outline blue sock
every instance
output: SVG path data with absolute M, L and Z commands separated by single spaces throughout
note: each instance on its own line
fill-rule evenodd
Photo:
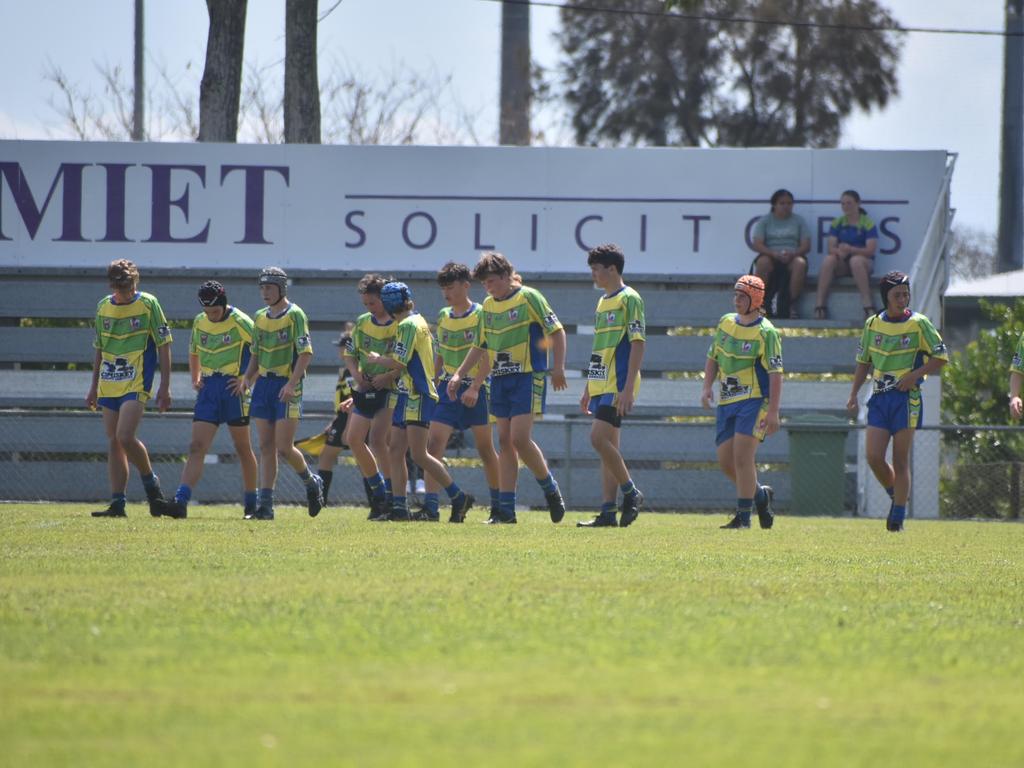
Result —
M 515 515 L 516 492 L 503 492 L 499 492 L 499 510 L 502 515 L 507 517 L 511 517 Z
M 537 479 L 537 481 L 546 495 L 550 494 L 558 490 L 558 486 L 554 479 L 552 474 L 549 473 L 547 477 L 543 479 Z
M 159 487 L 159 478 L 152 472 L 147 475 L 142 475 L 141 477 L 144 487 L 148 491 Z
M 906 514 L 906 505 L 894 505 L 891 512 L 890 517 L 894 524 L 903 524 Z
M 601 507 L 601 517 L 614 517 L 616 512 L 616 502 L 604 502 Z
M 407 497 L 403 496 L 392 496 L 391 505 L 392 509 L 399 512 L 407 512 Z
M 887 487 L 889 488 L 885 488 L 885 490 L 890 499 L 894 499 L 894 495 L 895 491 L 894 487 Z
M 427 492 L 424 497 L 424 509 L 433 516 L 439 515 L 439 494 Z
M 256 507 L 258 503 L 258 493 L 255 491 L 246 491 L 244 494 L 244 508 L 248 510 Z
M 273 509 L 273 502 L 274 488 L 261 488 L 259 491 L 259 505 L 263 507 Z
M 112 496 L 112 505 L 118 505 L 122 507 L 126 505 L 126 493 L 113 493 Z
M 631 494 L 636 493 L 637 489 L 631 478 L 624 483 L 620 485 L 620 489 L 624 497 Z
M 753 505 L 753 498 L 737 498 L 737 514 L 744 523 L 749 523 L 751 518 L 751 513 Z
M 386 497 L 385 484 L 385 480 L 379 471 L 376 475 L 363 478 L 368 485 L 374 498 L 379 499 Z
M 455 482 L 452 482 L 450 486 L 449 486 L 444 489 L 449 498 L 449 500 L 453 500 L 457 497 L 462 493 L 461 491 Z
M 191 498 L 192 489 L 187 484 L 180 484 L 174 496 L 176 502 L 187 505 Z
M 384 485 L 385 495 L 389 496 L 393 495 L 392 488 L 392 482 L 390 477 L 388 477 L 383 480 Z
M 496 488 L 490 488 L 489 491 L 490 491 L 491 509 L 493 510 L 499 508 L 500 499 L 499 494 L 499 490 Z

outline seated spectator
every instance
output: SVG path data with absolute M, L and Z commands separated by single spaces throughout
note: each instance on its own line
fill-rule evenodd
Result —
M 824 259 L 819 273 L 815 314 L 816 319 L 824 319 L 828 317 L 827 301 L 832 282 L 837 277 L 852 276 L 860 294 L 865 318 L 878 313 L 873 304 L 870 282 L 878 240 L 877 226 L 860 205 L 860 196 L 855 190 L 847 190 L 841 194 L 840 203 L 843 214 L 832 221 L 828 242 L 828 252 Z
M 784 189 L 780 189 L 772 194 L 770 212 L 757 221 L 753 230 L 752 247 L 758 254 L 752 266 L 752 271 L 763 280 L 767 287 L 765 301 L 766 309 L 772 309 L 772 298 L 776 299 L 774 315 L 798 318 L 797 304 L 804 287 L 807 271 L 807 254 L 811 248 L 810 231 L 803 217 L 793 213 L 794 199 L 792 193 Z

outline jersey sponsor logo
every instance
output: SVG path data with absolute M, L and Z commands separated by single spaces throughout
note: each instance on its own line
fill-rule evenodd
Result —
M 548 327 L 553 327 L 558 324 L 558 319 L 555 313 L 553 311 L 544 316 L 543 323 Z
M 308 335 L 302 335 L 296 340 L 297 346 L 301 347 L 305 347 L 310 346 L 310 340 Z
M 744 341 L 746 342 L 743 342 L 742 347 L 741 346 L 743 352 L 750 352 L 752 348 L 752 344 L 748 341 Z
M 104 318 L 102 322 L 103 328 L 104 330 L 109 332 L 112 327 L 112 323 L 110 319 Z
M 876 378 L 873 383 L 875 393 L 881 393 L 893 390 L 897 387 L 898 381 L 894 375 L 890 374 L 885 374 L 879 378 Z
M 607 323 L 611 325 L 615 324 L 616 320 L 616 312 L 608 312 L 606 315 L 606 319 Z
M 522 364 L 518 362 L 512 362 L 510 352 L 497 352 L 495 359 L 495 363 L 492 372 L 492 376 L 499 376 L 522 373 Z
M 158 327 L 157 331 L 157 335 L 161 338 L 168 338 L 171 332 L 169 326 L 165 324 L 163 324 Z
M 141 329 L 141 320 L 137 317 L 133 317 L 129 319 L 130 326 L 133 330 L 137 330 Z
M 633 320 L 629 325 L 629 333 L 632 335 L 643 335 L 645 331 L 643 323 L 638 320 Z
M 231 334 L 224 334 L 221 339 L 222 343 L 226 345 L 231 343 L 232 342 L 232 338 Z
M 204 333 L 200 333 L 200 343 L 205 346 L 208 344 L 208 334 Z
M 947 348 L 943 341 L 938 343 L 939 344 L 934 345 L 933 350 L 933 354 L 943 354 L 947 352 Z
M 515 321 L 518 319 L 519 315 L 518 309 L 513 308 L 508 311 L 508 317 L 510 321 Z
M 737 376 L 728 376 L 721 382 L 720 399 L 726 400 L 749 395 L 751 391 L 750 387 L 742 385 Z
M 406 344 L 402 342 L 397 342 L 394 346 L 394 353 L 400 357 L 405 357 L 408 351 L 408 348 Z
M 607 380 L 608 373 L 607 368 L 604 364 L 601 355 L 592 353 L 587 371 L 587 376 L 588 380 Z
M 882 335 L 877 333 L 874 337 L 874 345 L 877 347 L 881 347 L 883 339 Z
M 769 368 L 774 369 L 781 369 L 783 366 L 783 360 L 781 355 L 775 355 L 768 358 Z
M 129 381 L 134 379 L 136 370 L 134 366 L 129 364 L 126 358 L 118 358 L 113 361 L 104 360 L 102 363 L 100 378 L 105 381 L 120 382 Z
M 475 339 L 475 332 L 472 330 L 465 330 L 465 340 L 471 342 Z
M 289 333 L 287 329 L 282 329 L 277 332 L 278 341 L 283 342 L 287 342 L 289 339 Z
M 910 337 L 905 335 L 901 338 L 900 343 L 903 348 L 909 348 L 911 341 Z

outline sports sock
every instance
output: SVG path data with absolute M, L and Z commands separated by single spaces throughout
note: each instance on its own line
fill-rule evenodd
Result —
M 501 491 L 499 494 L 499 510 L 502 515 L 506 517 L 511 517 L 515 516 L 516 491 L 507 492 Z
M 491 509 L 494 510 L 498 509 L 499 505 L 499 490 L 496 488 L 489 488 L 490 494 Z
M 737 514 L 743 522 L 749 524 L 753 505 L 753 498 L 737 498 Z
M 461 491 L 455 482 L 452 482 L 449 486 L 444 489 L 449 498 L 449 500 L 453 500 L 457 497 L 462 493 Z
M 624 497 L 636 492 L 637 491 L 636 487 L 631 478 L 626 481 L 627 482 L 621 484 L 620 489 Z
M 323 496 L 326 501 L 328 494 L 333 477 L 333 470 L 317 470 L 323 484 Z
M 439 494 L 427 492 L 424 497 L 424 509 L 432 516 L 437 516 L 439 513 Z
M 558 490 L 558 486 L 550 472 L 547 477 L 543 479 L 537 479 L 538 483 L 546 495 L 556 492 Z
M 176 491 L 174 499 L 177 503 L 185 504 L 187 505 L 191 498 L 192 489 L 187 484 L 181 484 Z
M 392 496 L 391 509 L 396 512 L 401 513 L 408 511 L 407 504 L 407 496 Z
M 244 508 L 247 510 L 254 509 L 258 504 L 258 495 L 257 491 L 244 491 Z
M 119 506 L 123 508 L 126 504 L 126 493 L 113 493 L 111 499 L 111 506 Z
M 364 477 L 364 482 L 368 484 L 373 498 L 378 499 L 386 498 L 385 481 L 382 475 L 379 472 L 372 476 Z
M 905 519 L 906 513 L 906 505 L 894 505 L 890 516 L 893 523 L 895 524 L 902 525 Z
M 273 507 L 274 488 L 261 488 L 259 491 L 259 500 L 258 502 L 259 506 L 272 509 Z
M 610 517 L 614 518 L 616 511 L 616 505 L 614 501 L 610 502 L 604 502 L 601 507 L 601 517 Z

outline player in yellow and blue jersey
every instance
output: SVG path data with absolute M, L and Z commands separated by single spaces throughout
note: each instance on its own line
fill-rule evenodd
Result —
M 443 463 L 427 452 L 427 430 L 438 399 L 435 386 L 434 355 L 432 335 L 425 319 L 415 309 L 411 291 L 404 282 L 386 283 L 381 292 L 381 302 L 397 323 L 393 348 L 388 356 L 371 356 L 371 360 L 391 370 L 400 372 L 389 445 L 394 494 L 389 514 L 374 519 L 405 521 L 411 519 L 404 495 L 408 478 L 405 460 L 406 450 L 410 451 L 414 462 L 444 488 L 451 502 L 450 522 L 461 523 L 474 502 L 474 497 L 462 491 L 454 481 Z M 438 516 L 429 516 L 423 519 L 436 521 Z
M 702 405 L 709 409 L 714 401 L 713 385 L 717 378 L 720 386 L 716 420 L 716 441 L 718 461 L 723 472 L 737 488 L 737 511 L 732 520 L 722 527 L 728 529 L 749 528 L 752 508 L 756 505 L 761 528 L 771 528 L 774 521 L 771 506 L 773 491 L 769 485 L 759 485 L 755 461 L 756 451 L 760 443 L 779 429 L 783 371 L 781 342 L 778 330 L 762 315 L 765 290 L 764 282 L 758 276 L 744 275 L 737 280 L 734 288 L 733 303 L 736 311 L 725 315 L 720 319 L 707 355 L 702 393 Z
M 322 481 L 318 475 L 311 472 L 302 453 L 293 445 L 302 408 L 302 381 L 313 354 L 306 315 L 300 307 L 287 299 L 288 275 L 279 267 L 266 267 L 259 273 L 258 284 L 265 307 L 257 312 L 253 322 L 252 354 L 244 375 L 244 385 L 252 390 L 250 414 L 255 423 L 260 445 L 260 466 L 261 482 L 257 507 L 249 519 L 274 520 L 273 494 L 277 479 L 279 454 L 296 472 L 306 487 L 308 515 L 315 517 L 323 506 Z
M 552 522 L 557 523 L 564 517 L 565 506 L 558 486 L 550 472 L 542 451 L 532 439 L 534 417 L 543 413 L 546 390 L 545 374 L 548 368 L 548 347 L 553 351 L 552 384 L 556 390 L 565 390 L 565 332 L 556 315 L 540 292 L 521 283 L 511 263 L 499 252 L 484 252 L 474 269 L 473 277 L 483 283 L 488 296 L 483 305 L 483 334 L 448 383 L 449 398 L 458 396 L 461 382 L 487 353 L 491 366 L 490 409 L 498 424 L 500 455 L 499 515 L 488 519 L 488 523 L 508 524 L 516 522 L 515 509 L 519 457 L 526 464 L 543 490 Z
M 858 407 L 857 396 L 869 373 L 874 370 L 873 393 L 869 399 L 866 436 L 866 457 L 873 473 L 892 500 L 886 524 L 888 532 L 900 532 L 903 528 L 911 483 L 910 454 L 914 434 L 921 422 L 923 407 L 920 386 L 927 375 L 938 373 L 948 360 L 946 346 L 928 317 L 909 309 L 911 295 L 909 276 L 894 270 L 880 280 L 880 294 L 884 310 L 866 319 L 857 354 L 857 363 L 847 408 L 855 413 Z M 892 444 L 892 465 L 885 459 L 890 440 Z
M 369 273 L 359 281 L 358 290 L 367 312 L 359 316 L 345 352 L 346 367 L 353 373 L 355 388 L 353 394 L 354 405 L 349 415 L 345 441 L 351 449 L 370 494 L 369 520 L 388 515 L 391 503 L 392 470 L 388 452 L 388 444 L 393 413 L 392 390 L 400 376 L 400 370 L 390 370 L 376 359 L 392 351 L 397 324 L 386 310 L 380 299 L 382 288 L 392 280 L 376 273 Z
M 606 244 L 592 249 L 588 254 L 588 263 L 594 284 L 604 292 L 596 308 L 594 341 L 583 394 L 580 403 L 582 410 L 593 415 L 591 442 L 601 459 L 602 491 L 602 510 L 593 520 L 577 522 L 578 527 L 628 527 L 636 518 L 644 497 L 633 482 L 619 448 L 622 417 L 630 412 L 640 387 L 640 372 L 645 346 L 645 313 L 643 300 L 635 290 L 625 284 L 622 277 L 625 257 L 618 245 Z M 620 488 L 623 494 L 621 519 L 616 521 L 616 498 Z
M 439 401 L 431 420 L 428 437 L 428 453 L 441 460 L 454 429 L 471 430 L 491 494 L 491 517 L 498 515 L 499 493 L 499 459 L 494 447 L 488 407 L 488 389 L 489 361 L 485 355 L 475 369 L 468 371 L 455 397 L 448 397 L 447 384 L 483 332 L 482 306 L 469 298 L 471 273 L 467 265 L 448 262 L 437 272 L 437 281 L 447 304 L 438 314 L 436 333 L 436 354 L 435 369 L 439 377 L 438 390 Z M 438 486 L 428 474 L 424 502 L 425 515 L 436 516 L 438 508 Z
M 1009 401 L 1010 417 L 1015 420 L 1024 415 L 1024 402 L 1021 397 L 1022 384 L 1024 384 L 1024 333 L 1018 341 L 1010 366 Z
M 226 423 L 238 456 L 242 472 L 244 514 L 252 516 L 257 508 L 257 463 L 251 444 L 249 424 L 249 404 L 245 394 L 241 375 L 248 365 L 251 354 L 253 322 L 244 312 L 228 304 L 227 295 L 223 285 L 216 281 L 208 281 L 199 286 L 198 300 L 203 310 L 194 318 L 189 349 L 189 370 L 193 388 L 197 393 L 194 411 L 189 455 L 173 500 L 158 503 L 162 515 L 180 519 L 187 517 L 187 507 L 192 495 L 192 490 L 202 476 L 205 457 L 220 425 Z
M 94 360 L 91 384 L 85 401 L 90 409 L 102 408 L 103 422 L 108 441 L 108 465 L 112 496 L 111 503 L 106 509 L 91 513 L 95 517 L 125 517 L 126 495 L 130 460 L 140 472 L 152 516 L 159 516 L 157 504 L 163 497 L 146 448 L 136 435 L 146 402 L 150 399 L 156 368 L 160 369 L 160 382 L 155 401 L 161 413 L 170 408 L 171 333 L 159 302 L 153 295 L 137 291 L 140 276 L 138 268 L 129 259 L 111 261 L 106 273 L 112 293 L 98 302 L 95 320 Z

